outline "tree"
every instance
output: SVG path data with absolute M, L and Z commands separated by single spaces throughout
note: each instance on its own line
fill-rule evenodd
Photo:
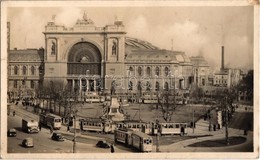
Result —
M 193 85 L 191 88 L 191 93 L 190 94 L 191 98 L 197 99 L 201 99 L 203 96 L 203 89 L 202 88 L 197 86 L 198 85 Z
M 240 82 L 237 87 L 238 91 L 245 92 L 247 93 L 247 96 L 248 100 L 252 101 L 253 100 L 254 86 L 254 72 L 253 70 L 249 70 L 247 74 Z
M 173 114 L 174 109 L 175 110 L 174 106 L 176 105 L 174 104 L 172 105 L 169 103 L 170 99 L 170 94 L 167 92 L 163 94 L 162 95 L 158 101 L 158 105 L 160 106 L 162 112 L 163 118 L 166 122 L 171 121 L 171 118 Z

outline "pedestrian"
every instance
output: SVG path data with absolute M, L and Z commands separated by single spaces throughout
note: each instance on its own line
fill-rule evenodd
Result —
M 112 144 L 111 147 L 111 153 L 114 153 L 115 152 L 114 148 L 114 144 Z
M 39 131 L 41 131 L 41 123 L 39 123 Z
M 53 132 L 53 129 L 51 125 L 50 130 L 50 134 L 54 133 Z
M 69 124 L 68 123 L 67 130 L 68 133 L 70 129 Z
M 13 111 L 13 116 L 15 116 L 15 111 Z

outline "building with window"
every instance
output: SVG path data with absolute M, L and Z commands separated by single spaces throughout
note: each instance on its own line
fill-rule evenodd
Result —
M 52 86 L 54 82 L 58 82 L 73 92 L 85 95 L 89 92 L 108 93 L 112 93 L 112 89 L 117 94 L 133 93 L 135 94 L 147 92 L 152 93 L 158 93 L 158 91 L 184 90 L 188 90 L 194 82 L 200 85 L 208 85 L 208 65 L 204 59 L 200 57 L 193 57 L 190 59 L 184 52 L 161 49 L 148 42 L 138 39 L 127 37 L 125 28 L 122 21 L 116 21 L 112 24 L 104 27 L 96 27 L 93 21 L 84 14 L 83 18 L 76 21 L 74 27 L 66 27 L 55 23 L 54 21 L 48 22 L 43 33 L 45 37 L 45 49 L 9 50 L 8 79 L 8 91 L 16 94 L 14 95 L 32 95 L 31 91 L 38 89 L 41 86 Z M 196 61 L 200 61 L 198 66 Z
M 13 50 L 9 50 L 8 57 L 8 92 L 14 97 L 19 97 L 24 96 L 22 97 L 30 96 L 30 97 L 35 95 L 35 91 L 39 86 L 42 82 L 43 78 L 43 67 L 44 49 L 40 48 L 42 49 L 31 49 L 19 50 L 15 49 Z
M 194 82 L 194 84 L 195 84 L 200 87 L 203 86 L 207 86 L 209 85 L 211 81 L 210 80 L 210 67 L 208 63 L 204 58 L 205 57 L 199 56 L 193 56 L 195 57 L 190 57 L 191 62 L 193 66 L 193 79 L 190 80 Z

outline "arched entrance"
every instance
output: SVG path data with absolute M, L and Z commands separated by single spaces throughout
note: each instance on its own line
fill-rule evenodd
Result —
M 87 42 L 80 42 L 73 45 L 68 54 L 67 70 L 68 80 L 68 84 L 74 92 L 80 91 L 80 93 L 90 91 L 96 91 L 100 90 L 101 86 L 100 85 L 101 83 L 99 82 L 101 77 L 101 61 L 102 59 L 101 54 L 99 50 L 94 44 Z

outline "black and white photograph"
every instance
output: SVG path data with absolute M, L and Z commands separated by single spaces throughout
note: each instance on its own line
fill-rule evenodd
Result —
M 213 2 L 204 4 L 200 2 L 160 1 L 66 1 L 3 1 L 1 5 L 1 158 L 69 158 L 114 159 L 189 158 L 259 158 L 258 125 L 259 99 L 258 91 L 259 53 L 259 6 L 258 1 L 240 0 L 237 5 L 229 1 Z

